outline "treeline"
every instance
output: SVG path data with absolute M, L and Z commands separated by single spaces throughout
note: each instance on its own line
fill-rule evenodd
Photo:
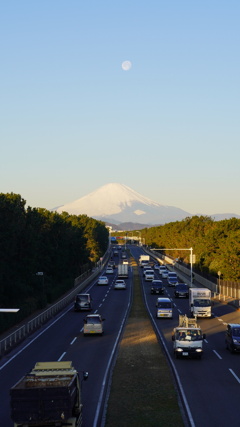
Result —
M 26 202 L 19 194 L 6 194 L 0 193 L 0 308 L 21 308 L 17 314 L 0 314 L 0 331 L 37 310 L 44 307 L 53 302 L 74 286 L 74 279 L 80 275 L 92 269 L 101 256 L 106 252 L 109 240 L 109 233 L 104 223 L 84 215 L 70 215 L 65 212 L 60 214 L 39 208 L 26 207 Z
M 180 221 L 169 223 L 164 225 L 141 230 L 141 238 L 145 240 L 145 244 L 154 248 L 193 248 L 193 253 L 196 257 L 196 262 L 193 267 L 201 273 L 208 273 L 218 277 L 218 272 L 221 271 L 221 278 L 225 280 L 240 281 L 240 219 L 232 218 L 228 220 L 214 221 L 211 217 L 205 216 L 193 216 Z M 165 251 L 170 256 L 181 259 L 183 262 L 190 263 L 189 258 L 190 252 L 181 250 L 171 251 Z

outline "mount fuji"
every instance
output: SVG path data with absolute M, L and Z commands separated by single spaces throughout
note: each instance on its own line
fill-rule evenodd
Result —
M 144 225 L 159 225 L 180 220 L 193 215 L 176 207 L 162 205 L 144 196 L 125 185 L 117 183 L 110 183 L 103 186 L 83 197 L 72 202 L 53 209 L 59 213 L 64 212 L 75 215 L 85 214 L 90 217 L 106 222 L 117 225 L 125 222 L 140 223 Z

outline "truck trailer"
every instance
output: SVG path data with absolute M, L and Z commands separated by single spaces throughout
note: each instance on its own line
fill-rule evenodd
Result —
M 127 278 L 128 276 L 128 269 L 129 267 L 127 262 L 127 264 L 125 263 L 121 263 L 123 264 L 118 264 L 118 278 Z
M 197 324 L 197 318 L 189 318 L 185 315 L 179 315 L 179 325 L 174 328 L 172 336 L 174 356 L 177 358 L 181 357 L 186 358 L 190 358 L 192 357 L 201 359 L 203 352 L 203 340 L 207 337 L 202 332 L 200 328 Z
M 206 288 L 189 288 L 189 297 L 190 311 L 192 316 L 202 317 L 206 317 L 210 318 L 212 314 L 211 313 L 211 305 L 212 307 L 211 298 L 211 290 L 210 290 Z
M 80 427 L 82 423 L 81 383 L 77 372 L 69 361 L 57 361 L 55 362 L 38 362 L 32 370 L 15 384 L 10 390 L 11 404 L 11 417 L 14 422 L 14 427 L 38 427 L 43 426 L 47 427 L 58 426 L 62 426 Z M 87 379 L 88 375 L 85 371 L 82 379 Z

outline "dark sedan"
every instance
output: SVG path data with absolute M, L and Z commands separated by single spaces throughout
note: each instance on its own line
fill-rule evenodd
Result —
M 174 293 L 176 298 L 189 298 L 189 290 L 188 285 L 184 283 L 180 283 L 175 286 L 175 290 Z
M 164 286 L 161 280 L 153 280 L 151 283 L 151 294 L 164 294 Z

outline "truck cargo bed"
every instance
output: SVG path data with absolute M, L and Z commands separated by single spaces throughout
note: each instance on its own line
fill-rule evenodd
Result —
M 33 425 L 43 425 L 44 422 L 60 422 L 69 418 L 73 415 L 74 407 L 78 398 L 77 379 L 77 375 L 61 376 L 58 377 L 54 376 L 35 376 L 30 374 L 21 379 L 10 391 L 11 399 L 11 412 L 12 418 L 15 423 L 30 423 Z

